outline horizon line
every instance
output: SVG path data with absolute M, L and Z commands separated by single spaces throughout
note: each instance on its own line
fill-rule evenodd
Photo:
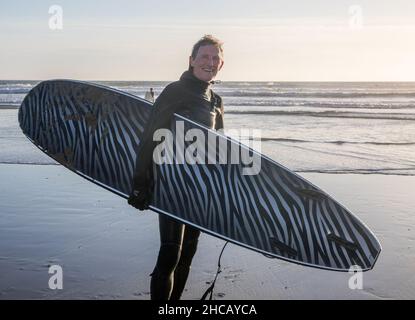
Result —
M 415 83 L 415 80 L 223 80 L 217 79 L 218 83 L 217 84 L 229 82 L 247 82 L 276 83 L 318 83 L 381 83 Z M 51 78 L 49 79 L 0 79 L 1 82 L 14 81 L 23 81 L 38 82 L 56 80 L 71 80 L 91 82 L 171 82 L 178 81 L 178 79 L 174 80 L 136 80 L 98 79 L 85 79 L 63 78 Z

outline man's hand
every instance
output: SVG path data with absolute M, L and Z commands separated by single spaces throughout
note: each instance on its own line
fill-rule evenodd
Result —
M 128 200 L 128 203 L 136 208 L 140 210 L 144 210 L 148 209 L 150 196 L 148 192 L 145 188 L 141 189 L 133 190 L 133 191 Z

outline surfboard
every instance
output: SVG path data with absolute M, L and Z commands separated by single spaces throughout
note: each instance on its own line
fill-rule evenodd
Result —
M 302 177 L 268 157 L 223 134 L 207 128 L 179 114 L 174 114 L 171 124 L 172 133 L 180 122 L 185 135 L 195 129 L 214 139 L 206 139 L 205 145 L 216 143 L 214 150 L 218 151 L 220 145 L 230 155 L 246 151 L 260 159 L 260 170 L 255 174 L 244 174 L 245 164 L 232 162 L 232 155 L 224 160 L 201 163 L 178 162 L 173 152 L 172 161 L 153 165 L 154 179 L 154 191 L 150 209 L 197 228 L 201 231 L 268 256 L 311 267 L 337 271 L 349 271 L 352 266 L 359 266 L 363 272 L 372 269 L 381 251 L 380 243 L 368 227 L 353 214 L 324 191 Z M 23 133 L 40 149 L 59 163 L 88 180 L 126 199 L 131 192 L 133 172 L 136 165 L 137 151 L 153 109 L 151 103 L 136 96 L 101 85 L 71 80 L 51 80 L 41 82 L 28 93 L 19 109 L 18 120 Z M 184 140 L 180 148 L 189 148 L 193 141 Z M 178 150 L 180 142 L 174 141 L 174 150 Z

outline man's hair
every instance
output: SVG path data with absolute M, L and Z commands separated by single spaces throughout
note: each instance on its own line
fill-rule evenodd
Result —
M 204 35 L 199 41 L 194 44 L 191 55 L 193 59 L 195 59 L 197 55 L 198 51 L 201 46 L 210 45 L 212 45 L 216 47 L 220 52 L 223 57 L 223 42 L 217 38 L 212 35 Z

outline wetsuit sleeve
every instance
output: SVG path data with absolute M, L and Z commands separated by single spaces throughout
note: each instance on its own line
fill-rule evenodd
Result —
M 152 165 L 153 151 L 157 144 L 157 142 L 153 140 L 153 135 L 156 130 L 160 128 L 167 128 L 173 115 L 180 106 L 180 101 L 174 100 L 174 95 L 170 89 L 166 88 L 155 101 L 150 119 L 145 129 L 138 149 L 135 168 L 133 178 L 133 190 L 150 187 L 152 176 Z
M 223 129 L 224 127 L 224 108 L 222 100 L 220 96 L 216 96 L 217 101 L 220 112 L 217 112 L 215 122 L 215 130 Z

